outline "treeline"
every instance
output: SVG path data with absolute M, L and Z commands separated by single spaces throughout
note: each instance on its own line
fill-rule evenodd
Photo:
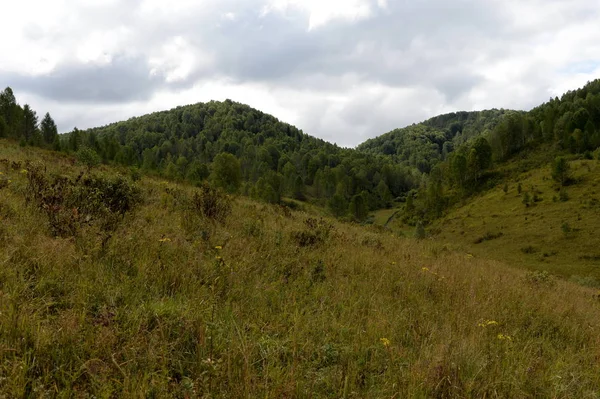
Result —
M 62 142 L 63 150 L 82 154 L 82 158 L 93 161 L 95 154 L 102 162 L 113 162 L 133 167 L 171 179 L 200 183 L 206 180 L 231 192 L 237 192 L 274 203 L 279 202 L 285 197 L 312 201 L 327 207 L 338 217 L 349 217 L 363 221 L 370 210 L 391 206 L 395 199 L 420 186 L 422 173 L 409 165 L 399 164 L 392 158 L 339 147 L 308 135 L 295 127 L 243 104 L 227 100 L 183 106 L 84 131 L 76 129 L 65 136 Z
M 56 124 L 48 112 L 47 112 L 40 123 L 36 112 L 27 104 L 21 107 L 17 102 L 14 94 L 11 88 L 8 87 L 0 93 L 0 138 L 10 138 L 18 141 L 23 145 L 31 145 L 52 148 L 56 150 L 60 150 L 61 146 Z

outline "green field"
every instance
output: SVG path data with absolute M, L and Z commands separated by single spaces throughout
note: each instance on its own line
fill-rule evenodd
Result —
M 103 166 L 74 180 L 85 169 L 68 157 L 42 150 L 23 149 L 10 142 L 0 141 L 0 158 L 10 162 L 0 165 L 2 184 L 0 197 L 0 397 L 528 397 L 598 397 L 600 382 L 599 349 L 600 310 L 594 290 L 547 276 L 519 271 L 491 250 L 505 239 L 515 248 L 526 245 L 539 246 L 540 253 L 566 243 L 578 243 L 582 254 L 595 254 L 593 245 L 580 238 L 595 225 L 575 219 L 567 219 L 577 231 L 572 238 L 562 238 L 559 226 L 566 209 L 580 202 L 577 184 L 568 190 L 572 200 L 554 204 L 541 171 L 523 179 L 523 185 L 536 181 L 545 200 L 526 210 L 512 188 L 505 197 L 500 189 L 487 194 L 475 205 L 457 211 L 440 224 L 462 239 L 450 241 L 451 233 L 438 239 L 417 241 L 380 228 L 335 222 L 276 205 L 261 204 L 245 198 L 215 194 L 217 207 L 223 204 L 224 221 L 189 206 L 199 189 L 145 176 L 135 183 L 127 175 L 128 171 Z M 73 179 L 75 190 L 84 190 L 86 178 L 112 182 L 122 173 L 129 188 L 138 187 L 140 201 L 109 229 L 88 205 L 92 197 L 79 198 L 80 211 L 67 210 L 56 223 L 81 222 L 73 233 L 53 236 L 48 211 L 27 200 L 35 172 L 51 180 L 55 174 Z M 531 235 L 517 236 L 506 226 L 504 237 L 474 246 L 468 243 L 491 228 L 492 214 L 477 223 L 474 215 L 484 214 L 486 200 L 504 204 L 499 213 L 555 226 L 556 233 L 533 242 Z M 540 264 L 572 260 L 574 252 L 559 249 L 558 254 Z M 593 182 L 596 164 L 575 168 Z M 546 208 L 557 214 L 539 221 L 533 215 Z M 94 192 L 107 199 L 108 189 Z M 535 266 L 539 253 L 534 253 L 531 262 Z

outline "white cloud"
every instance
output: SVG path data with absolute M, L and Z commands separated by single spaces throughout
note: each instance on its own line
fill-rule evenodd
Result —
M 51 111 L 63 132 L 75 126 L 84 128 L 187 103 L 229 98 L 248 104 L 294 124 L 306 132 L 350 147 L 383 132 L 444 112 L 496 107 L 526 109 L 600 76 L 600 8 L 587 0 L 453 0 L 387 1 L 383 0 L 177 0 L 169 2 L 153 0 L 23 0 L 4 4 L 0 36 L 10 39 L 0 41 L 0 82 L 13 87 L 20 102 L 28 102 L 40 113 Z

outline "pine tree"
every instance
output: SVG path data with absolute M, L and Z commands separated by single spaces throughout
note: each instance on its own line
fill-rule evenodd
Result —
M 35 137 L 36 133 L 38 129 L 38 118 L 36 113 L 27 103 L 23 108 L 23 135 L 22 137 L 26 143 L 32 143 Z
M 49 113 L 46 113 L 40 125 L 42 135 L 43 139 L 46 144 L 54 144 L 58 134 L 57 126 L 52 118 Z

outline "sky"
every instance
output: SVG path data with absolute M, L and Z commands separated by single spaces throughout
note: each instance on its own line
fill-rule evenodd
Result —
M 371 137 L 447 112 L 495 108 L 528 109 L 600 76 L 600 3 L 593 0 L 147 0 L 23 0 L 3 3 L 0 35 L 0 85 L 12 87 L 20 104 L 28 103 L 41 115 L 50 112 L 62 132 L 98 126 L 152 112 L 192 103 L 229 99 L 253 106 L 318 137 L 351 148 Z

